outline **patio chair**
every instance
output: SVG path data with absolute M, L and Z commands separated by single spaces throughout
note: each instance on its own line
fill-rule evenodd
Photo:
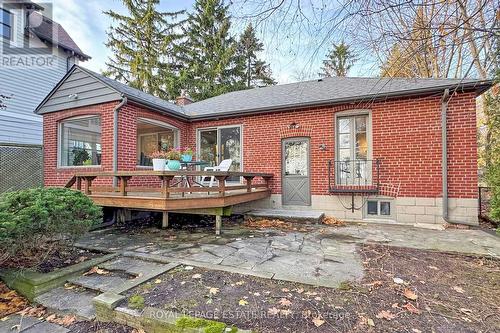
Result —
M 204 171 L 221 171 L 225 172 L 229 171 L 230 168 L 232 164 L 232 159 L 224 159 L 218 166 L 210 167 L 206 167 L 205 166 Z M 207 186 L 211 187 L 215 181 L 215 177 L 211 175 L 209 183 L 209 185 Z M 201 180 L 202 183 L 205 183 L 205 178 L 206 180 L 207 176 L 203 176 Z

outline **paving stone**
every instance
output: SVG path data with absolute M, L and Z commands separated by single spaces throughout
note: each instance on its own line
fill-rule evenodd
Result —
M 148 273 L 149 271 L 160 268 L 163 265 L 161 264 L 148 261 L 131 258 L 122 256 L 118 258 L 100 265 L 103 268 L 107 270 L 120 270 L 128 273 L 134 275 L 143 275 Z
M 64 327 L 53 323 L 47 322 L 42 322 L 40 323 L 35 325 L 21 332 L 24 333 L 65 333 L 70 332 L 69 329 L 68 329 Z
M 324 216 L 323 212 L 303 210 L 294 210 L 262 209 L 254 210 L 246 213 L 244 218 L 253 218 L 280 219 L 280 220 L 296 222 L 321 223 Z
M 82 276 L 69 280 L 69 282 L 92 290 L 103 292 L 112 291 L 115 287 L 125 283 L 130 280 L 126 278 L 118 276 L 92 274 L 87 276 Z
M 52 290 L 39 296 L 34 301 L 52 310 L 76 315 L 84 319 L 90 320 L 95 318 L 95 311 L 92 302 L 93 298 L 97 296 L 97 292 L 86 290 L 82 291 L 76 290 L 67 290 L 61 287 Z
M 31 317 L 26 317 L 19 315 L 9 315 L 6 320 L 0 322 L 0 333 L 15 332 L 21 331 L 28 328 L 41 322 L 39 319 Z M 18 325 L 20 327 L 14 327 Z M 15 329 L 13 330 L 13 326 Z

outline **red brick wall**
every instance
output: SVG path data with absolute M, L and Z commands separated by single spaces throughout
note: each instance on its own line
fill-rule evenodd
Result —
M 196 130 L 200 128 L 234 124 L 243 125 L 243 171 L 270 172 L 275 175 L 272 184 L 273 193 L 280 193 L 281 161 L 281 140 L 288 137 L 303 136 L 311 138 L 311 189 L 313 194 L 327 194 L 327 161 L 334 158 L 334 121 L 336 112 L 354 109 L 369 109 L 372 115 L 372 136 L 373 158 L 381 158 L 381 182 L 399 189 L 398 196 L 441 197 L 441 152 L 440 95 L 430 97 L 409 98 L 359 105 L 346 105 L 305 109 L 211 121 L 203 121 L 188 123 L 130 104 L 123 107 L 119 114 L 119 170 L 136 170 L 136 123 L 138 117 L 160 120 L 179 128 L 181 132 L 181 145 L 196 146 Z M 475 98 L 474 93 L 454 95 L 449 103 L 448 136 L 449 179 L 450 197 L 465 198 L 477 198 L 477 164 Z M 109 103 L 104 105 L 44 114 L 45 174 L 45 185 L 63 185 L 75 169 L 56 169 L 57 122 L 62 119 L 84 114 L 102 114 L 102 143 L 103 155 L 102 170 L 112 171 L 112 110 L 116 103 Z M 159 184 L 155 178 L 142 179 L 142 184 Z M 290 123 L 297 123 L 298 129 L 290 129 Z M 324 152 L 318 147 L 325 143 L 327 148 Z

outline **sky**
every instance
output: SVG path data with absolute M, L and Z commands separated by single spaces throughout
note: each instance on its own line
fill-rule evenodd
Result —
M 279 23 L 272 21 L 264 23 L 255 22 L 257 35 L 263 42 L 265 50 L 260 56 L 264 60 L 269 63 L 275 79 L 281 84 L 317 78 L 323 56 L 327 53 L 330 42 L 319 41 L 311 35 L 287 35 L 272 33 L 280 28 Z M 120 0 L 52 0 L 53 6 L 53 19 L 62 25 L 83 51 L 93 58 L 81 65 L 95 71 L 100 72 L 106 68 L 105 63 L 111 52 L 106 48 L 105 43 L 107 39 L 106 31 L 112 23 L 111 19 L 102 12 L 110 9 L 118 12 L 125 13 Z M 232 7 L 232 32 L 237 36 L 251 19 L 245 18 L 242 12 L 248 9 L 236 5 Z M 169 1 L 161 0 L 159 10 L 165 11 L 192 10 L 194 0 Z M 366 62 L 358 61 L 348 75 L 353 76 L 368 76 L 376 74 L 374 66 Z M 337 40 L 343 37 L 331 35 L 331 40 Z M 249 3 L 244 1 L 246 7 Z

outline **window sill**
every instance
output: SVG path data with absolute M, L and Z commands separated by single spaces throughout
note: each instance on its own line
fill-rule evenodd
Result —
M 151 170 L 153 169 L 153 166 L 148 166 L 136 165 L 136 169 L 140 169 Z
M 102 166 L 100 165 L 84 165 L 80 166 L 59 166 L 57 167 L 58 171 L 60 169 L 64 170 L 79 169 L 91 168 L 93 169 L 102 168 Z

